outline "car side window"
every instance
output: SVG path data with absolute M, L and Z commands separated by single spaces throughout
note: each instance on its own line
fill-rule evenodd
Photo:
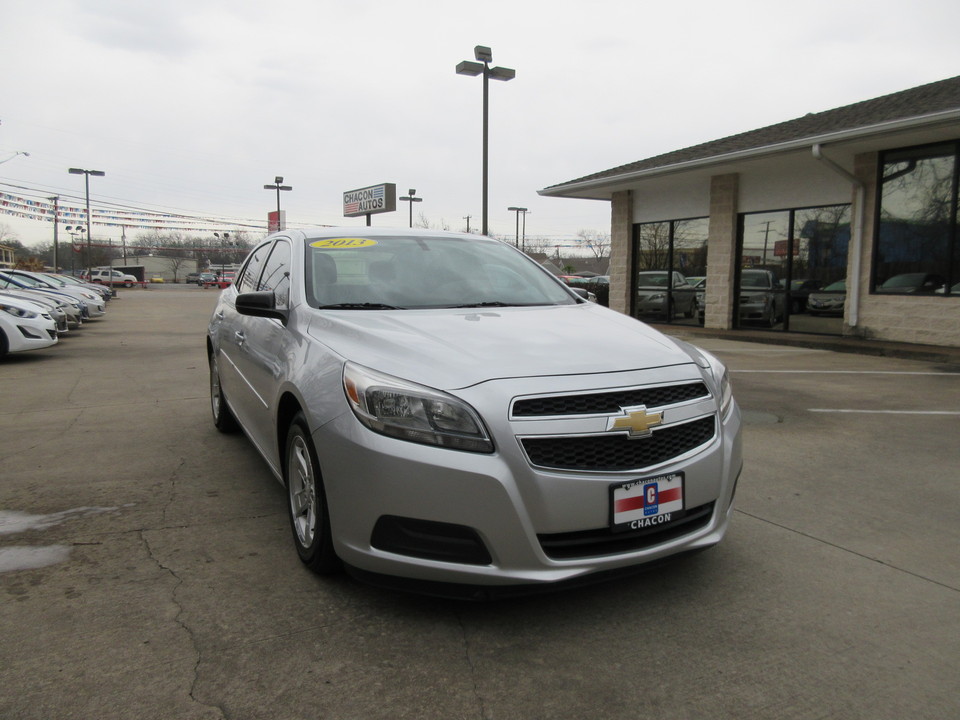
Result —
M 243 293 L 255 290 L 258 278 L 269 248 L 270 243 L 266 243 L 256 248 L 250 255 L 239 277 L 236 282 L 238 292 Z
M 267 291 L 273 290 L 275 297 L 275 307 L 282 309 L 288 308 L 289 302 L 290 274 L 291 249 L 289 243 L 278 239 L 264 267 L 257 289 Z

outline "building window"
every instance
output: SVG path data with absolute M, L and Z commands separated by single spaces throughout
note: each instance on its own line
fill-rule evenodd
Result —
M 881 155 L 877 230 L 875 242 L 875 258 L 872 291 L 879 294 L 938 296 L 960 296 L 960 242 L 958 238 L 958 152 L 960 144 L 953 143 L 885 152 Z
M 841 334 L 850 232 L 850 204 L 744 214 L 740 216 L 740 251 L 737 294 L 737 327 L 749 326 L 818 334 Z
M 635 261 L 633 314 L 638 318 L 671 323 L 696 324 L 699 320 L 704 291 L 697 283 L 706 278 L 708 218 L 697 218 L 634 225 L 634 255 Z

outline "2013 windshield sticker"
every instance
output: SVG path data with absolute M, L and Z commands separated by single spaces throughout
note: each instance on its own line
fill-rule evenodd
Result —
M 354 249 L 374 246 L 378 244 L 378 241 L 368 238 L 329 238 L 315 241 L 310 243 L 310 247 L 325 249 Z

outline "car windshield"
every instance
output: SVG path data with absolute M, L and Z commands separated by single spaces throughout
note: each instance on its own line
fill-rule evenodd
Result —
M 745 288 L 771 288 L 770 277 L 766 272 L 748 271 L 742 272 L 741 286 Z
M 823 290 L 823 292 L 845 292 L 845 280 L 840 280 L 826 286 Z
M 308 304 L 314 307 L 355 310 L 454 307 L 484 307 L 575 304 L 577 300 L 546 271 L 512 248 L 498 241 L 481 238 L 465 239 L 426 235 L 365 238 L 331 238 L 308 241 L 305 248 L 305 285 Z
M 665 272 L 640 272 L 638 275 L 638 286 L 645 287 L 668 287 L 668 274 Z
M 925 276 L 921 273 L 910 273 L 908 274 L 903 274 L 892 277 L 882 284 L 882 289 L 905 288 L 914 288 L 920 286 L 923 281 Z

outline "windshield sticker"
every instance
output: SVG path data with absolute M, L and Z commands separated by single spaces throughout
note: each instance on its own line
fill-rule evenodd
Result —
M 331 238 L 327 239 L 319 240 L 310 243 L 310 247 L 325 249 L 354 249 L 374 246 L 378 244 L 378 241 L 368 238 Z

